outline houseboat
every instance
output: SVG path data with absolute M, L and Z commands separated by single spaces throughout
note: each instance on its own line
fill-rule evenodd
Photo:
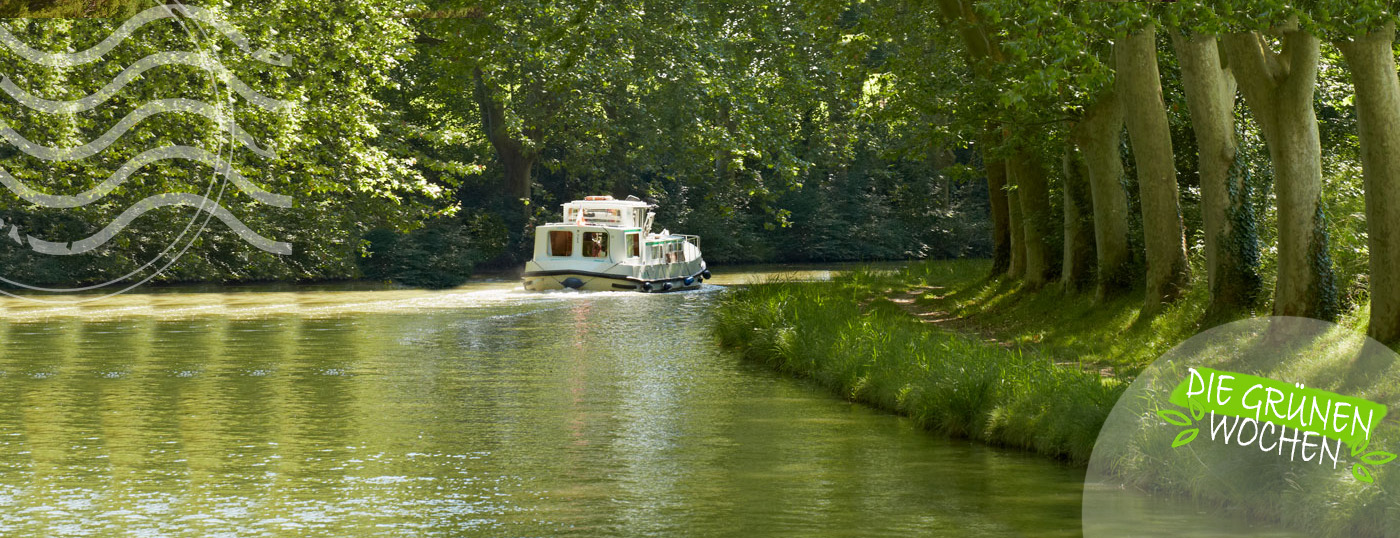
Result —
M 563 221 L 537 226 L 533 259 L 527 263 L 523 274 L 524 288 L 533 291 L 561 289 L 661 292 L 697 287 L 712 275 L 701 257 L 699 236 L 672 234 L 668 229 L 653 234 L 654 206 L 630 196 L 624 201 L 608 196 L 589 196 L 582 200 L 562 204 Z

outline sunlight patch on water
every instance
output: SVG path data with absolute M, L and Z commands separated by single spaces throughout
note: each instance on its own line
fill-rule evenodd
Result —
M 555 290 L 539 292 L 526 291 L 516 281 L 476 283 L 450 290 L 399 289 L 372 291 L 312 291 L 285 293 L 239 292 L 216 292 L 129 294 L 112 297 L 98 302 L 69 305 L 41 304 L 13 298 L 0 299 L 0 320 L 21 322 L 72 319 L 95 321 L 135 318 L 151 318 L 164 320 L 215 317 L 234 319 L 251 319 L 286 316 L 315 318 L 374 313 L 410 313 L 434 310 L 523 305 L 538 303 L 641 297 L 652 295 L 639 292 Z M 680 294 L 713 293 L 722 290 L 724 286 L 704 285 L 699 289 L 676 292 Z
M 81 300 L 83 296 L 53 296 L 51 304 L 10 297 L 0 297 L 0 320 L 25 322 L 60 319 L 109 320 L 132 318 L 185 319 L 210 316 L 237 319 L 254 319 L 285 315 L 304 317 L 327 317 L 371 313 L 408 313 L 432 310 L 521 305 L 535 303 L 652 296 L 638 291 L 594 291 L 554 290 L 534 292 L 524 290 L 519 280 L 511 278 L 475 281 L 451 290 L 429 290 L 400 288 L 366 289 L 363 283 L 323 285 L 275 285 L 265 289 L 257 287 L 188 287 L 152 288 L 82 303 L 64 303 L 56 301 Z M 850 264 L 826 266 L 757 266 L 716 268 L 714 277 L 697 289 L 675 292 L 679 294 L 713 293 L 733 285 L 747 285 L 774 280 L 828 281 L 838 271 L 858 267 Z M 877 267 L 896 266 L 877 263 Z

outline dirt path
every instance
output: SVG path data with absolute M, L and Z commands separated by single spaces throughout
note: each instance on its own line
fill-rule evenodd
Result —
M 892 291 L 886 298 L 903 310 L 922 322 L 935 325 L 943 329 L 980 338 L 986 343 L 1008 349 L 1013 349 L 1019 346 L 1016 342 L 999 340 L 987 330 L 977 326 L 973 323 L 944 310 L 930 309 L 918 303 L 918 299 L 926 294 L 943 290 L 943 286 L 918 286 L 899 292 Z M 1113 367 L 1102 367 L 1070 361 L 1054 361 L 1059 366 L 1083 369 L 1087 371 L 1096 371 L 1101 377 L 1113 377 L 1115 373 Z M 942 296 L 935 296 L 934 299 L 942 299 Z
M 1015 343 L 1001 341 L 986 331 L 970 323 L 964 323 L 964 319 L 944 310 L 930 309 L 920 305 L 918 301 L 919 297 L 931 292 L 937 292 L 946 288 L 939 286 L 917 286 L 898 293 L 893 292 L 887 298 L 906 312 L 918 319 L 923 323 L 933 324 L 950 331 L 958 332 L 967 335 L 975 335 L 987 343 L 1007 348 L 1015 348 Z M 934 299 L 942 299 L 942 296 L 935 296 Z

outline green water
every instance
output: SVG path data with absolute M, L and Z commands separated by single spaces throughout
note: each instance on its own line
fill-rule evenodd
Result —
M 1082 471 L 1029 455 L 939 439 L 896 417 L 844 402 L 819 388 L 745 363 L 715 347 L 704 326 L 722 287 L 659 296 L 628 293 L 525 293 L 513 282 L 497 282 L 448 291 L 309 291 L 129 295 L 79 307 L 0 302 L 0 536 L 1073 536 L 1078 535 Z

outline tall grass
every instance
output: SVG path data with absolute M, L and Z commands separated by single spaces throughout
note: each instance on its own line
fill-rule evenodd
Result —
M 1058 366 L 1045 357 L 980 342 L 959 334 L 934 329 L 906 313 L 879 293 L 890 277 L 871 272 L 856 271 L 822 283 L 769 282 L 736 290 L 723 299 L 716 314 L 715 332 L 723 345 L 736 349 L 745 357 L 799 376 L 809 377 L 849 398 L 906 415 L 930 430 L 1004 446 L 1023 448 L 1082 464 L 1088 461 L 1099 429 L 1123 389 L 1121 384 L 1082 369 Z
M 1052 286 L 1030 294 L 1010 279 L 987 278 L 987 262 L 961 260 L 917 263 L 896 272 L 852 271 L 824 283 L 770 282 L 736 290 L 722 299 L 714 329 L 722 344 L 740 351 L 746 358 L 813 379 L 851 399 L 904 414 L 935 431 L 1003 446 L 1024 448 L 1082 465 L 1088 461 L 1102 426 L 1131 379 L 1173 347 L 1201 331 L 1234 320 L 1268 313 L 1268 308 L 1208 314 L 1209 294 L 1203 278 L 1196 279 L 1184 297 L 1151 317 L 1142 317 L 1140 290 L 1098 300 L 1090 294 L 1067 294 Z M 1327 536 L 1382 535 L 1397 522 L 1393 501 L 1381 492 L 1400 489 L 1400 472 L 1377 469 L 1375 488 L 1357 488 L 1348 471 L 1287 474 L 1290 486 L 1273 495 L 1238 495 L 1211 485 L 1256 480 L 1254 467 L 1179 465 L 1166 456 L 1171 440 L 1152 438 L 1113 466 L 1138 488 L 1192 498 L 1207 505 L 1232 506 L 1256 517 Z M 1400 408 L 1400 362 L 1359 361 L 1351 343 L 1360 342 L 1367 310 L 1364 304 L 1340 319 L 1340 328 L 1314 344 L 1317 349 L 1265 376 L 1305 379 L 1307 386 L 1350 393 Z M 916 297 L 913 312 L 938 312 L 943 324 L 931 327 L 887 297 Z M 1400 429 L 1388 420 L 1375 446 L 1387 446 L 1400 435 Z M 1111 370 L 1123 378 L 1101 378 L 1099 369 Z M 1193 452 L 1224 448 L 1202 443 Z M 1153 434 L 1171 437 L 1176 432 L 1162 428 Z

